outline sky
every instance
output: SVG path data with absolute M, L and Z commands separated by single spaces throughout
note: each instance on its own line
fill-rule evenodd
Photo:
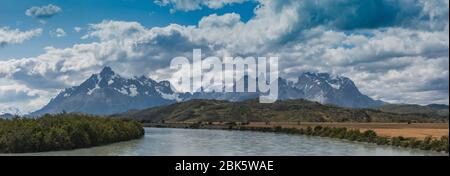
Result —
M 110 66 L 119 74 L 127 76 L 145 75 L 157 80 L 169 79 L 171 71 L 169 67 L 171 59 L 178 56 L 192 56 L 192 49 L 200 48 L 206 56 L 279 56 L 279 67 L 281 76 L 294 80 L 303 72 L 324 72 L 348 77 L 353 80 L 361 92 L 373 98 L 392 103 L 425 104 L 449 104 L 449 0 L 378 0 L 370 1 L 348 0 L 286 0 L 282 1 L 260 0 L 33 0 L 0 1 L 0 110 L 18 109 L 23 113 L 34 111 L 42 107 L 63 89 L 77 85 L 106 66 Z

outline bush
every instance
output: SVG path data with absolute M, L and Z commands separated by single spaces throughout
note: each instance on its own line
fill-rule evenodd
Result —
M 390 141 L 388 137 L 386 137 L 378 136 L 376 139 L 375 143 L 378 145 L 389 145 Z
M 364 141 L 364 142 L 375 143 L 377 138 L 377 134 L 372 130 L 368 130 L 363 133 Z

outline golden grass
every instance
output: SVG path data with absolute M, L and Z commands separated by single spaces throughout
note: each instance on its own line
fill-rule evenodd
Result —
M 449 123 L 417 123 L 413 124 L 399 123 L 319 123 L 303 122 L 299 124 L 296 122 L 272 122 L 268 125 L 263 122 L 253 122 L 246 126 L 253 127 L 271 127 L 280 126 L 284 128 L 302 128 L 319 126 L 338 127 L 343 127 L 355 129 L 360 129 L 361 131 L 370 130 L 368 129 L 375 131 L 378 135 L 383 136 L 388 136 L 392 137 L 396 136 L 411 137 L 422 139 L 428 136 L 432 136 L 436 138 L 440 138 L 442 136 L 449 136 Z

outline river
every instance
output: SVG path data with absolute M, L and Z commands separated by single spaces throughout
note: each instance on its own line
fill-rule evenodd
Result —
M 164 156 L 189 156 L 193 155 L 208 156 L 212 155 L 239 156 L 318 156 L 359 156 L 363 155 L 376 156 L 406 156 L 449 155 L 435 152 L 400 148 L 345 141 L 336 139 L 284 134 L 243 131 L 210 130 L 188 129 L 152 128 L 145 128 L 146 134 L 142 139 L 124 142 L 103 146 L 67 151 L 45 152 L 20 155 L 49 155 L 64 156 L 68 155 L 95 156 Z

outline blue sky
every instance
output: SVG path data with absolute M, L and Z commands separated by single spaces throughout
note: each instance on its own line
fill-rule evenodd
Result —
M 191 55 L 193 49 L 202 48 L 204 54 L 221 57 L 225 55 L 240 56 L 278 56 L 280 60 L 279 67 L 281 76 L 294 80 L 303 72 L 325 72 L 351 78 L 365 95 L 391 103 L 412 103 L 416 104 L 449 103 L 449 7 L 449 0 L 385 0 L 369 1 L 347 0 L 285 0 L 281 1 L 259 0 L 32 0 L 0 0 L 0 109 L 18 109 L 22 112 L 31 112 L 43 106 L 63 89 L 79 84 L 92 74 L 99 72 L 104 66 L 110 66 L 118 73 L 125 76 L 145 75 L 157 80 L 170 79 L 169 63 L 174 57 Z M 75 31 L 74 27 L 80 27 L 80 31 Z
M 69 47 L 76 43 L 85 43 L 90 41 L 81 40 L 83 33 L 78 33 L 74 31 L 74 27 L 81 27 L 85 29 L 88 24 L 98 23 L 104 20 L 131 21 L 136 21 L 147 27 L 166 26 L 172 23 L 183 25 L 195 25 L 203 17 L 212 14 L 222 14 L 234 12 L 240 14 L 243 21 L 247 21 L 254 15 L 252 10 L 256 7 L 257 3 L 252 1 L 237 5 L 230 5 L 220 9 L 211 9 L 205 8 L 200 10 L 194 11 L 171 13 L 169 7 L 162 7 L 152 2 L 152 0 L 78 0 L 41 0 L 37 1 L 23 0 L 7 1 L 9 0 L 0 0 L 0 26 L 4 27 L 6 26 L 15 29 L 27 30 L 35 28 L 43 28 L 44 31 L 42 35 L 20 45 L 13 45 L 3 48 L 0 53 L 0 60 L 13 58 L 29 57 L 44 53 L 44 47 L 51 46 L 59 48 Z M 50 18 L 46 19 L 44 24 L 40 19 L 33 18 L 25 15 L 25 11 L 31 7 L 36 6 L 38 7 L 47 5 L 52 4 L 61 8 L 63 11 Z M 50 32 L 55 30 L 61 27 L 68 35 L 62 39 L 50 36 Z

